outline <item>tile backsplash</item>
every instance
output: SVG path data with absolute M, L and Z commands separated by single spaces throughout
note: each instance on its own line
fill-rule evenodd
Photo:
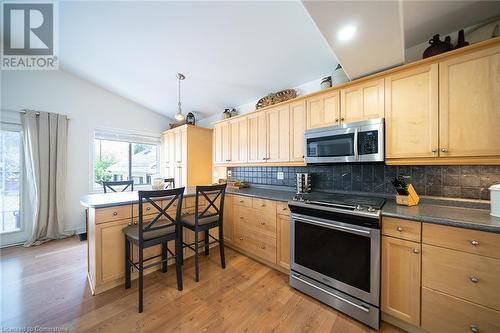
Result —
M 286 186 L 295 187 L 295 173 L 300 172 L 308 172 L 312 174 L 312 181 L 314 190 L 333 191 L 337 190 L 344 191 L 358 191 L 391 194 L 395 194 L 391 181 L 394 176 L 408 176 L 408 182 L 412 183 L 419 195 L 458 198 L 490 200 L 489 187 L 494 184 L 500 184 L 500 166 L 388 166 L 381 163 L 364 163 L 362 164 L 336 164 L 300 167 L 236 167 L 228 168 L 232 173 L 230 180 L 238 179 L 249 183 Z M 277 180 L 278 172 L 283 172 L 284 179 Z

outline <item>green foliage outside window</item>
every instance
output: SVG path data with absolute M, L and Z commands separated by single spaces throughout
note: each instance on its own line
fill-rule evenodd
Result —
M 100 158 L 96 160 L 94 166 L 95 182 L 101 185 L 103 181 L 109 181 L 113 178 L 112 177 L 111 173 L 107 170 L 110 166 L 116 163 L 118 161 L 112 156 L 108 155 L 104 155 L 100 157 Z

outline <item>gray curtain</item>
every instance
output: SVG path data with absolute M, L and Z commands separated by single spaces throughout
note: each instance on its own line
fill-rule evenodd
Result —
M 33 227 L 31 237 L 26 241 L 25 246 L 38 245 L 46 241 L 63 238 L 69 236 L 64 230 L 64 189 L 66 178 L 67 116 L 39 111 L 39 115 L 32 111 L 27 111 L 23 118 L 23 128 L 24 132 L 26 179 L 31 214 L 27 218 L 31 218 Z

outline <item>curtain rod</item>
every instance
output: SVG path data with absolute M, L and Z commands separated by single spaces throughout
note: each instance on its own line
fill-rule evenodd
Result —
M 25 114 L 28 112 L 26 111 L 33 111 L 38 117 L 40 114 L 40 112 L 44 112 L 51 113 L 43 110 L 38 111 L 31 109 L 23 109 L 19 110 L 7 109 L 0 109 L 3 111 L 17 112 Z M 72 119 L 66 115 L 62 114 L 59 114 L 67 117 L 67 121 L 68 120 Z

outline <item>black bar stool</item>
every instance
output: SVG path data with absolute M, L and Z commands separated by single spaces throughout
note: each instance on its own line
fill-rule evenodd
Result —
M 138 191 L 139 203 L 139 220 L 137 225 L 132 225 L 123 229 L 125 236 L 125 289 L 131 288 L 131 268 L 133 267 L 139 271 L 139 313 L 143 313 L 143 273 L 145 269 L 158 265 L 162 265 L 162 272 L 167 272 L 168 260 L 174 258 L 176 263 L 177 283 L 177 287 L 179 291 L 183 289 L 181 263 L 182 258 L 181 227 L 180 220 L 184 187 L 175 189 L 154 191 Z M 159 211 L 157 216 L 149 222 L 144 221 L 144 214 L 143 204 L 148 202 Z M 144 259 L 143 249 L 161 244 L 161 254 Z M 131 243 L 136 244 L 138 248 L 138 262 L 134 262 L 131 253 Z M 165 196 L 164 203 L 164 208 L 161 207 L 150 198 L 161 198 Z M 177 206 L 174 218 L 167 212 L 174 203 L 177 202 Z M 175 240 L 175 254 L 171 252 L 167 245 L 169 240 Z M 146 261 L 161 257 L 161 261 L 145 265 Z M 170 258 L 168 257 L 168 253 L 172 254 Z
M 117 192 L 117 190 L 113 187 L 120 186 L 125 186 L 119 191 L 121 192 L 125 192 L 130 186 L 130 191 L 134 191 L 134 185 L 133 180 L 128 180 L 130 181 L 110 181 L 108 182 L 104 181 L 102 182 L 104 193 L 107 193 L 107 188 L 113 192 Z
M 195 234 L 195 239 L 194 243 L 188 244 L 183 242 L 183 247 L 187 247 L 195 252 L 195 268 L 196 272 L 195 279 L 197 283 L 199 280 L 199 267 L 198 250 L 204 246 L 205 252 L 205 256 L 209 254 L 209 244 L 219 243 L 221 263 L 222 268 L 225 268 L 224 244 L 223 233 L 223 215 L 226 184 L 219 185 L 203 186 L 196 186 L 195 214 L 186 215 L 181 218 L 182 226 L 192 230 Z M 209 229 L 219 227 L 219 238 L 217 239 L 209 234 Z M 200 198 L 204 198 L 207 202 L 206 207 L 200 207 Z M 199 241 L 199 232 L 204 232 L 204 240 Z M 209 242 L 211 237 L 214 242 Z

